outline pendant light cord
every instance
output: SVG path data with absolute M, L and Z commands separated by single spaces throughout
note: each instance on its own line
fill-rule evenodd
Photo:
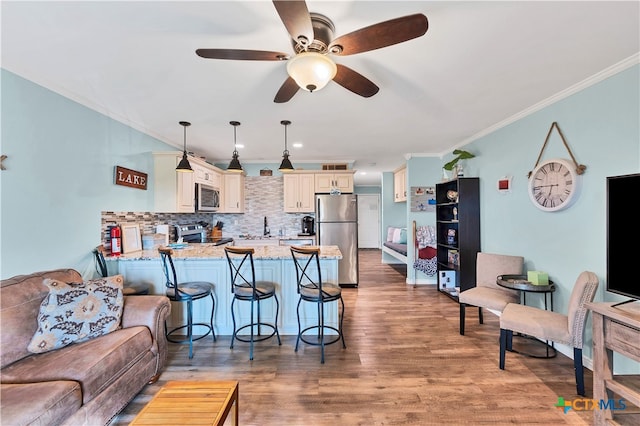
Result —
M 183 126 L 183 131 L 184 129 L 183 136 L 183 150 L 186 154 L 186 132 L 187 126 Z
M 285 153 L 288 155 L 287 133 L 287 128 L 291 123 L 291 121 L 287 120 L 282 120 L 281 123 L 284 127 L 285 145 L 285 150 L 283 154 Z
M 285 143 L 285 152 L 288 153 L 287 135 L 287 124 L 285 124 L 284 127 Z
M 237 153 L 237 125 L 234 125 L 234 153 Z

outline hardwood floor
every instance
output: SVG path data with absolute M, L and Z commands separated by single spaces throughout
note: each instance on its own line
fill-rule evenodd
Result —
M 380 250 L 360 250 L 360 287 L 344 289 L 346 350 L 336 343 L 327 347 L 325 365 L 320 364 L 319 348 L 305 345 L 294 353 L 295 336 L 283 336 L 282 347 L 273 339 L 255 344 L 253 361 L 248 360 L 248 344 L 237 343 L 233 350 L 229 349 L 230 336 L 220 336 L 215 345 L 209 338 L 196 342 L 193 360 L 188 360 L 188 346 L 171 344 L 168 366 L 157 383 L 147 386 L 112 422 L 112 426 L 127 425 L 164 383 L 170 380 L 239 380 L 240 425 L 370 425 L 511 424 L 592 425 L 593 412 L 569 410 L 566 414 L 555 406 L 560 396 L 569 401 L 577 398 L 572 360 L 559 353 L 555 359 L 535 359 L 507 352 L 505 371 L 498 369 L 499 343 L 499 320 L 492 313 L 486 313 L 484 325 L 477 324 L 477 309 L 467 309 L 466 336 L 459 336 L 459 312 L 457 303 L 430 286 L 406 285 L 404 272 L 380 263 Z M 587 399 L 592 396 L 592 373 L 585 368 Z

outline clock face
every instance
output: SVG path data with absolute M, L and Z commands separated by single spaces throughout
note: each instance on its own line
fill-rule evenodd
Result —
M 536 167 L 530 176 L 528 188 L 529 192 L 529 196 L 534 205 L 540 209 L 548 212 L 561 210 L 569 206 L 575 200 L 579 182 L 577 173 L 574 166 L 566 160 L 558 159 L 546 161 Z

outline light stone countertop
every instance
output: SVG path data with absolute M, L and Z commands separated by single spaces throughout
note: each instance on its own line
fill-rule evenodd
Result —
M 216 246 L 210 243 L 189 243 L 187 247 L 180 249 L 173 249 L 173 258 L 187 260 L 203 260 L 226 259 L 224 251 L 224 246 Z M 254 259 L 259 260 L 264 259 L 268 260 L 291 259 L 292 257 L 289 246 L 283 246 L 276 245 L 272 246 L 255 246 Z M 106 256 L 106 261 L 128 261 L 155 260 L 161 258 L 157 249 L 155 250 L 144 250 L 123 254 L 117 257 Z M 342 259 L 342 255 L 338 246 L 320 246 L 320 259 Z
M 294 234 L 292 235 L 272 235 L 268 236 L 256 235 L 247 235 L 241 234 L 243 235 L 232 236 L 230 237 L 234 239 L 247 240 L 276 240 L 274 241 L 283 240 L 302 240 L 315 239 L 316 235 L 308 235 L 306 236 Z

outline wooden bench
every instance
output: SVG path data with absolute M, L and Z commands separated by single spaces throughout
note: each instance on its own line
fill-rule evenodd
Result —
M 401 244 L 390 245 L 393 243 L 385 242 L 382 247 L 382 251 L 397 259 L 403 263 L 407 265 L 407 256 L 406 254 L 407 244 L 399 245 Z M 404 248 L 404 252 L 402 251 Z
M 157 393 L 134 419 L 130 425 L 163 425 L 167 426 L 184 425 L 223 425 L 229 413 L 233 407 L 233 425 L 238 426 L 238 381 L 170 381 L 160 389 Z

